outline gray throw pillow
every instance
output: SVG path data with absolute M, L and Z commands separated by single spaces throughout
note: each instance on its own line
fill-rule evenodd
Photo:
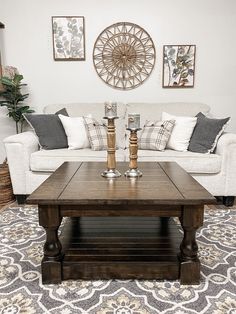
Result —
M 55 113 L 57 115 L 62 114 L 60 115 L 69 116 L 67 111 L 66 108 L 63 108 L 61 109 Z
M 189 151 L 201 153 L 210 153 L 214 152 L 214 150 L 217 144 L 217 142 L 219 138 L 223 132 L 227 123 L 230 119 L 230 117 L 222 119 L 216 119 L 208 118 L 201 112 L 196 115 L 197 119 L 197 122 L 192 134 L 188 148 Z
M 23 114 L 26 120 L 34 130 L 38 138 L 40 146 L 43 149 L 49 150 L 52 149 L 67 148 L 68 144 L 67 137 L 60 119 L 57 114 L 63 114 L 69 116 L 65 108 L 62 109 L 55 114 Z

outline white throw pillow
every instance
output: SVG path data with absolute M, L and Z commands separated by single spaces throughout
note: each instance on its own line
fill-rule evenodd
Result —
M 68 139 L 68 149 L 72 150 L 75 149 L 79 149 L 86 148 L 90 147 L 89 139 L 88 138 L 84 123 L 84 121 L 83 117 L 68 117 L 60 114 L 58 115 L 61 121 Z
M 179 151 L 187 151 L 189 144 L 190 139 L 197 121 L 197 118 L 195 117 L 177 116 L 169 114 L 163 111 L 162 116 L 162 120 L 175 120 L 175 124 L 167 144 L 167 148 L 168 148 Z

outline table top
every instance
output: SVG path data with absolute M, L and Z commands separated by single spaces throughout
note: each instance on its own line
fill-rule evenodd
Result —
M 70 204 L 74 205 L 111 204 L 117 205 L 122 204 L 139 204 L 147 205 L 156 204 L 183 205 L 212 204 L 216 202 L 214 197 L 182 168 L 176 162 L 139 162 L 138 165 L 144 176 L 137 178 L 127 178 L 123 175 L 121 177 L 113 179 L 108 179 L 101 176 L 101 172 L 106 169 L 106 163 L 102 162 L 65 162 L 44 182 L 28 197 L 27 203 L 32 204 L 45 204 L 63 205 Z M 128 164 L 124 162 L 118 162 L 116 168 L 123 174 L 127 170 Z
M 119 178 L 112 179 L 102 178 L 101 173 L 106 167 L 106 163 L 100 162 L 66 162 L 61 166 L 42 184 L 30 196 L 26 202 L 30 204 L 56 204 L 60 205 L 65 204 L 138 204 L 184 204 L 210 204 L 215 203 L 215 198 L 175 162 L 139 162 L 139 169 L 143 172 L 143 176 L 139 178 L 127 178 L 123 176 Z M 127 169 L 127 163 L 118 162 L 117 169 L 123 174 Z

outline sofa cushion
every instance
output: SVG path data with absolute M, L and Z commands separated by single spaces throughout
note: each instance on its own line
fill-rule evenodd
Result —
M 206 117 L 203 113 L 200 112 L 196 115 L 197 119 L 197 123 L 191 137 L 188 149 L 189 151 L 203 153 L 210 153 L 214 152 L 217 142 L 219 138 L 223 132 L 230 118 L 216 119 Z
M 146 150 L 156 150 L 163 151 L 165 148 L 175 123 L 175 120 L 168 120 L 164 121 L 146 121 L 146 122 L 142 131 L 139 137 L 138 146 L 139 144 L 139 149 Z
M 79 102 L 81 103 L 60 104 L 54 104 L 44 107 L 44 113 L 54 113 L 62 108 L 66 108 L 67 112 L 68 112 L 69 116 L 75 117 L 80 116 L 88 116 L 90 113 L 95 119 L 99 120 L 102 119 L 105 115 L 105 103 L 93 103 Z M 120 119 L 125 118 L 126 109 L 126 105 L 121 103 L 117 103 L 117 114 Z M 199 111 L 194 114 L 196 115 L 201 110 L 197 110 Z
M 90 117 L 83 117 L 84 121 L 85 129 L 87 133 L 88 139 L 91 147 L 93 151 L 107 150 L 107 129 L 106 125 L 98 122 L 97 120 Z
M 66 108 L 67 111 L 70 117 L 88 116 L 90 115 L 94 118 L 99 121 L 104 117 L 105 113 L 105 103 L 84 103 L 80 103 L 60 104 L 53 104 L 49 105 L 44 108 L 44 113 L 54 113 L 62 108 Z M 117 103 L 117 114 L 119 119 L 115 120 L 116 134 L 116 140 L 117 146 L 121 148 L 125 148 L 125 135 L 126 127 L 125 129 L 126 117 L 126 110 L 127 112 L 126 104 L 121 103 Z M 107 120 L 102 121 L 107 125 Z M 201 110 L 199 110 L 194 114 L 196 115 Z
M 69 116 L 67 110 L 64 108 L 63 108 L 59 110 L 54 114 L 66 116 L 68 117 Z
M 162 112 L 168 112 L 169 114 L 181 116 L 188 116 L 193 117 L 197 115 L 200 111 L 207 115 L 210 110 L 210 108 L 208 105 L 200 103 L 185 103 L 178 102 L 174 103 L 128 103 L 127 106 L 127 113 L 139 113 L 140 115 L 140 124 L 142 128 L 146 120 L 161 120 L 162 116 Z
M 139 150 L 138 153 L 138 162 L 145 161 L 175 161 L 189 173 L 203 173 L 212 174 L 220 172 L 221 168 L 221 162 L 222 160 L 220 155 L 214 154 L 209 155 L 197 153 L 189 152 L 190 151 L 184 152 L 177 151 L 173 150 L 167 149 L 165 151 L 161 151 Z M 126 158 L 128 158 L 129 153 L 126 149 Z
M 60 119 L 57 114 L 24 114 L 25 119 L 34 131 L 38 138 L 39 144 L 41 148 L 46 150 L 64 148 L 68 147 L 67 137 L 64 129 Z
M 52 172 L 56 170 L 63 162 L 68 161 L 101 161 L 105 162 L 107 159 L 107 151 L 94 151 L 89 148 L 86 148 L 78 150 L 59 149 L 51 150 L 45 150 L 37 151 L 31 154 L 30 161 L 30 169 L 33 171 L 47 171 Z M 124 150 L 116 150 L 116 161 L 124 161 L 125 157 Z M 105 169 L 101 169 L 101 171 L 103 170 Z
M 208 105 L 200 103 L 186 103 L 182 102 L 164 103 L 142 103 L 136 102 L 138 103 L 127 103 L 127 115 L 130 113 L 140 113 L 140 127 L 143 128 L 146 120 L 162 120 L 162 112 L 167 112 L 174 115 L 194 117 L 200 111 L 207 115 L 211 109 Z M 129 145 L 129 133 L 130 132 L 126 131 L 126 138 L 125 147 L 127 148 Z M 127 124 L 127 117 L 126 119 L 126 126 Z
M 84 118 L 82 117 L 67 117 L 60 114 L 58 115 L 61 121 L 67 136 L 68 144 L 68 149 L 79 149 L 88 148 L 91 146 L 90 145 L 86 130 L 84 123 Z
M 162 120 L 175 120 L 175 124 L 169 139 L 167 143 L 167 148 L 168 148 L 179 151 L 187 151 L 189 144 L 190 139 L 197 121 L 197 118 L 195 117 L 178 116 L 172 115 L 166 112 L 162 112 Z

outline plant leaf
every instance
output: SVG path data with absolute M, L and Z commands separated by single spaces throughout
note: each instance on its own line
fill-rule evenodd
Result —
M 1 81 L 2 84 L 9 86 L 15 86 L 14 82 L 10 79 L 6 77 L 2 77 L 0 81 Z

